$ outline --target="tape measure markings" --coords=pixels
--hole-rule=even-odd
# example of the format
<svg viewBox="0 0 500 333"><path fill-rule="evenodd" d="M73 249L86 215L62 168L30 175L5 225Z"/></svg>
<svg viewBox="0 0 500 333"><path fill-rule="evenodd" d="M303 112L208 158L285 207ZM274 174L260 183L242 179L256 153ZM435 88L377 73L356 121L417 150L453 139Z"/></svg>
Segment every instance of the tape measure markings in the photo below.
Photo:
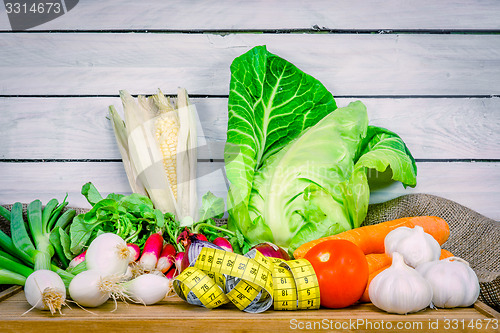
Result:
<svg viewBox="0 0 500 333"><path fill-rule="evenodd" d="M267 269L248 258L243 256L237 255L233 253L224 251L215 251L215 249L207 249L205 253L202 251L195 265L195 267L205 270L217 272L240 279L234 287L230 286L226 295L240 310L244 310L256 298L260 291L259 286L269 292L272 287L272 283L269 277L270 273Z"/></svg>
<svg viewBox="0 0 500 333"><path fill-rule="evenodd" d="M188 267L182 272L186 274L180 274L177 278L184 286L183 288L181 284L182 298L186 300L188 299L188 294L192 293L208 308L213 308L228 302L229 300L220 287L207 275L193 267ZM178 284L174 284L174 288L179 295L176 285Z"/></svg>
<svg viewBox="0 0 500 333"><path fill-rule="evenodd" d="M298 260L287 261L280 264L283 267L287 267L293 276L293 280L296 286L298 307L300 309L318 309L320 305L319 292L319 285L314 270L308 261L304 259L296 259Z"/></svg>
<svg viewBox="0 0 500 333"><path fill-rule="evenodd" d="M274 303L274 310L319 309L319 286L314 270L308 261L304 259L285 261L281 259L266 257L256 250L251 251L244 256L221 250L209 248L203 248L194 265L189 267L174 280L174 289L183 299L193 304L202 305L208 308L213 308L226 303L231 302L241 310L249 312L261 312L266 310Z"/></svg>

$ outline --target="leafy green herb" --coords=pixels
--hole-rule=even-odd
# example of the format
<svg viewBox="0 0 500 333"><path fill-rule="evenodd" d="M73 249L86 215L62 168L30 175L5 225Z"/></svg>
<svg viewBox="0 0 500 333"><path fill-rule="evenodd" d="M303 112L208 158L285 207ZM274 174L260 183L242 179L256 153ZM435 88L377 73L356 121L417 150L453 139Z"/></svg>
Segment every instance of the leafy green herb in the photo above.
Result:
<svg viewBox="0 0 500 333"><path fill-rule="evenodd" d="M112 232L120 236L127 242L131 242L137 244L141 249L146 240L152 233L164 231L167 224L176 223L172 214L163 214L160 210L154 208L150 199L145 196L134 193L130 195L111 194L104 198L100 195L98 191L92 183L87 183L82 188L82 193L93 207L89 212L76 216L73 221L70 228L70 250L72 254L78 254L96 237L101 233Z"/></svg>

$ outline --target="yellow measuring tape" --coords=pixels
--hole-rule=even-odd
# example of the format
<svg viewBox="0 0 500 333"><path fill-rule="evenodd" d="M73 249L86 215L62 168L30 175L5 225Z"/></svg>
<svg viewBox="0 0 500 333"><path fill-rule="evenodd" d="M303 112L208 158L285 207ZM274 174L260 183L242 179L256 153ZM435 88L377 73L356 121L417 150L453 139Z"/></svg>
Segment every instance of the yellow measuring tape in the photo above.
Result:
<svg viewBox="0 0 500 333"><path fill-rule="evenodd" d="M273 305L276 310L318 309L320 305L319 285L313 268L307 260L303 259L284 261L280 259L266 257L256 250L251 251L244 255L240 255L219 249L203 248L194 264L184 270L174 281L174 289L180 297L191 304L212 308L231 302L242 311L256 313L265 311Z"/></svg>

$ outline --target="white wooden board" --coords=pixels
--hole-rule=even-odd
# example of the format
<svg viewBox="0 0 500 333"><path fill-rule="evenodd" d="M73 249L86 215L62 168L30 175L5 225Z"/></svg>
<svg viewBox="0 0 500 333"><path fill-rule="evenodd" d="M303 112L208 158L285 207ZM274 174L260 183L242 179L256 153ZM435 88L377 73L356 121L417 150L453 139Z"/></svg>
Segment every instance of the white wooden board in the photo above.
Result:
<svg viewBox="0 0 500 333"><path fill-rule="evenodd" d="M0 7L0 203L25 202L38 198L46 201L53 197L63 198L67 191L71 205L89 207L79 190L85 182L92 180L103 193L130 191L106 114L108 105L113 104L121 110L118 91L125 88L134 94L152 94L158 87L168 94L175 94L178 86L187 88L197 106L203 132L198 140L207 142L199 149L199 195L209 190L222 197L226 196L227 186L222 162L227 122L227 99L230 75L229 67L233 59L256 45L267 45L269 50L290 61L322 82L342 106L357 98L367 104L371 124L388 128L401 135L418 161L418 187L405 189L398 183L374 189L370 202L380 202L408 193L430 193L454 200L496 220L500 219L500 97L500 0L465 0L419 1L378 0L254 1L228 0L215 1L147 1L117 0L112 2L85 0L63 16L25 32L11 33L5 10Z"/></svg>
<svg viewBox="0 0 500 333"><path fill-rule="evenodd" d="M90 207L85 199L80 193L82 185L89 181L93 182L100 191L105 195L112 192L123 193L130 193L130 189L121 163L87 163L83 162L63 163L0 163L0 204L12 203L16 201L25 202L38 198L45 202L54 197L62 199L67 192L70 205L82 207ZM441 196L461 203L493 219L500 220L500 208L498 204L500 196L500 163L457 163L423 162L417 164L418 170L418 187L404 189L400 183L394 183L388 187L379 188L372 193L371 199L372 203L382 202L401 195L411 193L426 193ZM227 182L224 176L223 163L200 163L198 170L199 177L198 186L199 197L209 191L225 199L227 191Z"/></svg>
<svg viewBox="0 0 500 333"><path fill-rule="evenodd" d="M225 36L210 34L58 33L52 34L17 33L0 35L0 95L116 95L118 90L126 89L133 93L153 93L159 86L168 94L175 93L178 86L185 87L191 94L208 95L228 95L230 65L233 59L257 45L267 45L269 50L288 60L307 73L317 78L336 96L451 95L500 95L500 66L500 35L361 34L232 34Z"/></svg>
<svg viewBox="0 0 500 333"><path fill-rule="evenodd" d="M107 114L109 105L114 105L118 111L122 112L121 102L119 98L0 98L0 123L2 127L0 134L0 159L121 159ZM387 128L399 134L407 144L416 159L500 159L500 98L359 98L367 107L371 124ZM223 159L223 150L226 138L227 124L227 98L195 98L191 100L196 106L200 121L199 132L201 145L198 151L199 159ZM338 107L345 106L356 98L336 98Z"/></svg>
<svg viewBox="0 0 500 333"><path fill-rule="evenodd" d="M106 1L88 0L79 2L76 7L64 15L50 22L34 28L31 30L61 30L156 29L179 30L212 29L220 30L229 29L249 30L256 29L311 29L316 26L323 29L363 29L376 30L399 29L500 29L500 2L493 0L470 1L462 0L444 0L436 1L430 0L412 1L390 0L356 0L266 1L221 0L213 1L152 0L145 2L130 0L120 0ZM0 13L0 30L11 30L3 7Z"/></svg>

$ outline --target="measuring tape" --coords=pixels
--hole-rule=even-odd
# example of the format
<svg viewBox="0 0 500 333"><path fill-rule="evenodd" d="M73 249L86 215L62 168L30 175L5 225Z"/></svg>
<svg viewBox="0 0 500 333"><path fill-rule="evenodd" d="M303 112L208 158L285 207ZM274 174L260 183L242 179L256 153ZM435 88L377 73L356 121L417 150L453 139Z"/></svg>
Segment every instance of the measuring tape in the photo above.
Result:
<svg viewBox="0 0 500 333"><path fill-rule="evenodd" d="M212 308L231 302L239 309L247 312L256 313L265 311L273 305L276 310L318 309L320 305L320 295L318 282L313 268L307 260L303 259L285 261L281 259L266 257L255 249L244 255L240 255L227 251L205 247L201 251L194 264L184 270L174 281L174 290L181 298L191 304Z"/></svg>

